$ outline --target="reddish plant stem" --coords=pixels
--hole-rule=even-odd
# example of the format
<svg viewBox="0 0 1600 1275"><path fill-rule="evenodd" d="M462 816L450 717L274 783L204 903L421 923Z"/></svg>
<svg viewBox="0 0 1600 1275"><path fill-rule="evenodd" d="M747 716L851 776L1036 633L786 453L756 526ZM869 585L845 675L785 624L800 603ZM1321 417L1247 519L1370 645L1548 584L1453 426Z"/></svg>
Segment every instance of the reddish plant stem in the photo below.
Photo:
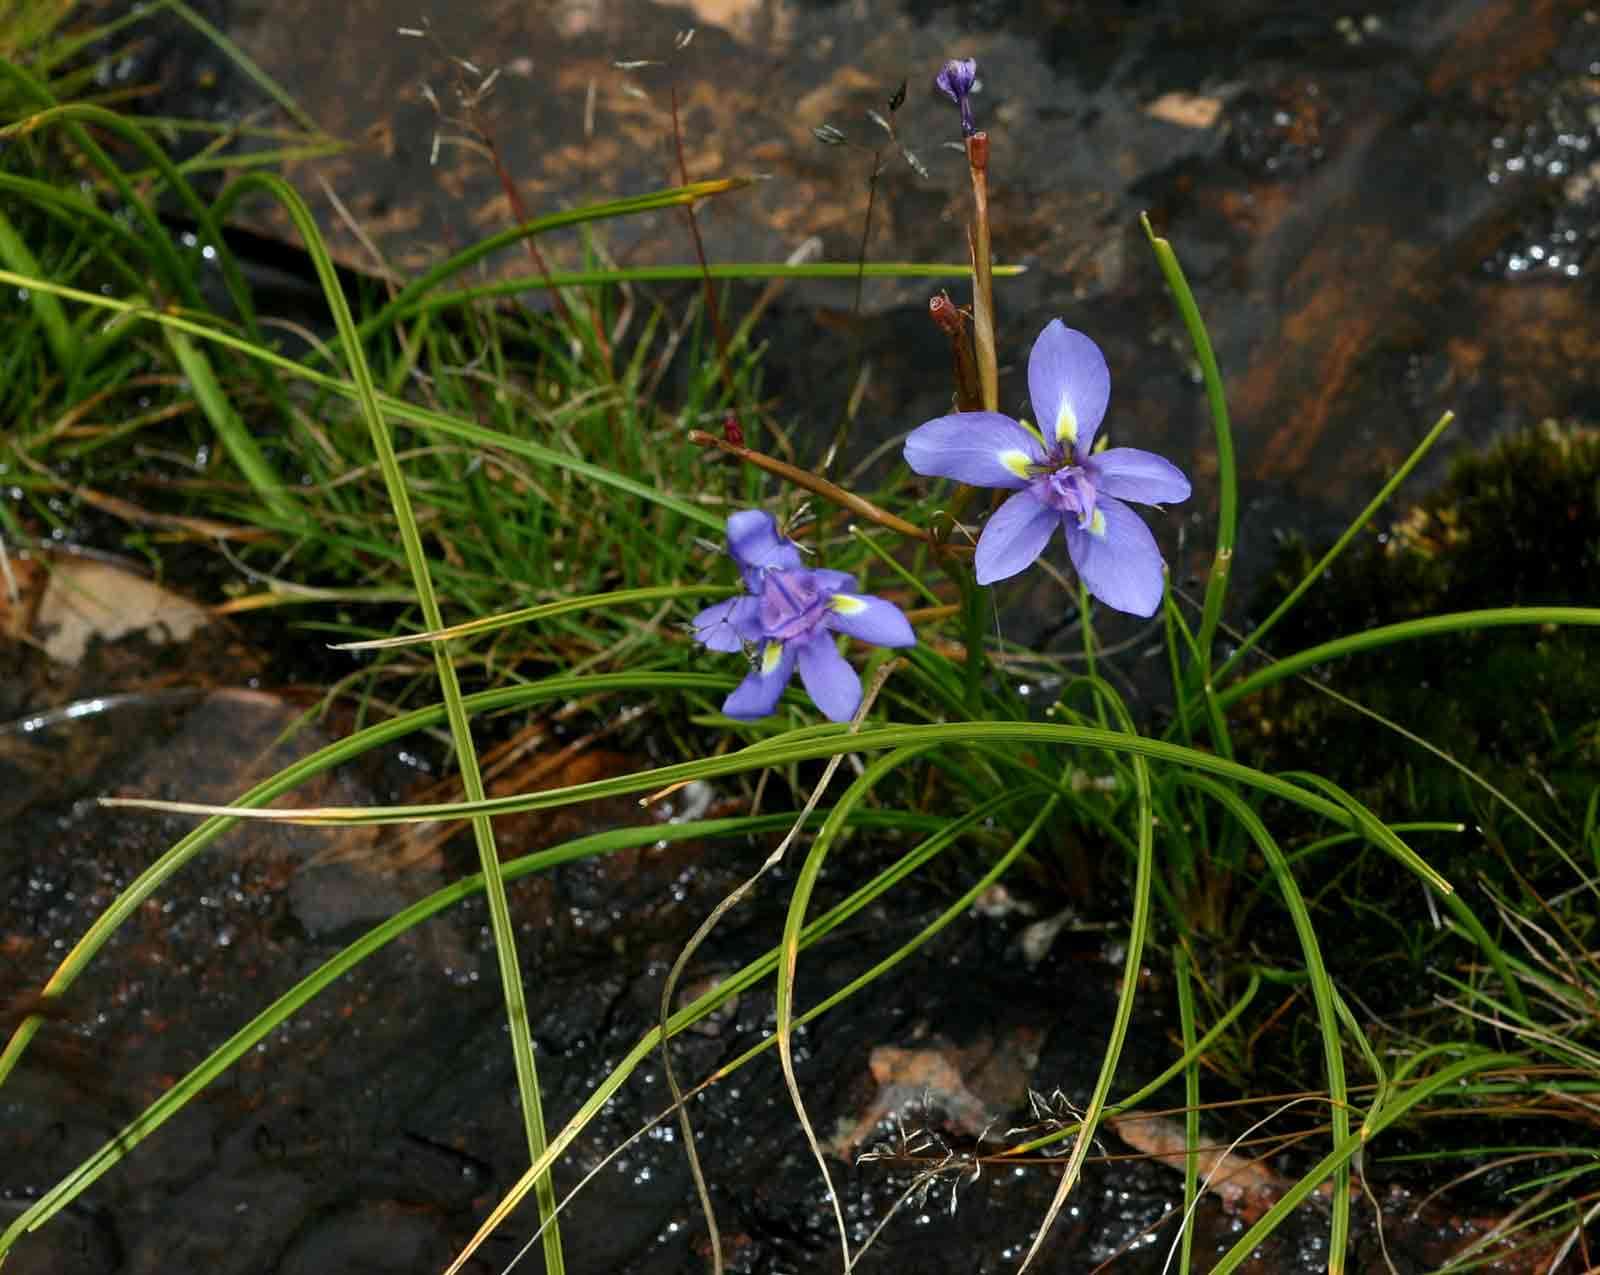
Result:
<svg viewBox="0 0 1600 1275"><path fill-rule="evenodd" d="M852 396L861 376L863 359L863 339L861 306L863 293L865 268L874 214L877 188L882 169L882 147L873 152L873 166L869 178L869 192L858 255L857 270L851 316L851 370L849 384ZM847 401L829 446L819 464L819 472L825 475L843 447L852 416L851 404Z"/></svg>
<svg viewBox="0 0 1600 1275"><path fill-rule="evenodd" d="M706 309L711 323L718 352L720 372L730 403L737 402L729 358L727 338L720 317L715 286L710 275L694 205L690 203L684 206L697 260L701 269ZM683 186L689 185L683 142L677 90L675 83L671 89L671 104L674 145L680 181Z"/></svg>
<svg viewBox="0 0 1600 1275"><path fill-rule="evenodd" d="M486 147L517 224L525 224L533 219L517 186L503 162L496 142L477 105L469 106L472 125ZM577 328L574 317L561 292L555 287L548 264L534 237L530 236L523 239L524 246L535 268L541 276L555 308L566 326L573 331ZM608 372L612 365L612 352L597 310L594 316L594 333Z"/></svg>
<svg viewBox="0 0 1600 1275"><path fill-rule="evenodd" d="M688 437L694 444L713 447L813 493L848 511L902 535L958 553L963 551L964 546L940 545L930 533L879 507L867 500L811 472L700 430L690 430Z"/></svg>

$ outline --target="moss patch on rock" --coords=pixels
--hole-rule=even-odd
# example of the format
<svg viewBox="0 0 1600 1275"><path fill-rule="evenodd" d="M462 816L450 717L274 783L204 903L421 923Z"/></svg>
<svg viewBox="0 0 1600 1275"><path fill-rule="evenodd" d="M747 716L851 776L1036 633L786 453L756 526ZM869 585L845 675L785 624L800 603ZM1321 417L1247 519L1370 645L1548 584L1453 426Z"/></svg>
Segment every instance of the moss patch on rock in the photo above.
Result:
<svg viewBox="0 0 1600 1275"><path fill-rule="evenodd" d="M1427 615L1505 606L1597 604L1600 592L1600 431L1584 423L1550 421L1457 462L1445 484L1394 522L1348 551L1272 635L1272 648L1287 653L1344 634ZM1600 655L1594 630L1518 625L1402 644L1317 669L1316 680L1425 740L1504 794L1592 869L1600 848L1581 844L1600 769ZM1483 873L1515 896L1519 877L1538 888L1573 885L1570 868L1501 800L1436 755L1299 680L1260 697L1246 709L1249 752L1271 769L1305 768L1336 778L1387 819L1463 819L1481 832L1427 848L1434 864L1461 885ZM1278 596L1302 577L1315 559L1307 545L1290 545L1281 556L1270 596Z"/></svg>

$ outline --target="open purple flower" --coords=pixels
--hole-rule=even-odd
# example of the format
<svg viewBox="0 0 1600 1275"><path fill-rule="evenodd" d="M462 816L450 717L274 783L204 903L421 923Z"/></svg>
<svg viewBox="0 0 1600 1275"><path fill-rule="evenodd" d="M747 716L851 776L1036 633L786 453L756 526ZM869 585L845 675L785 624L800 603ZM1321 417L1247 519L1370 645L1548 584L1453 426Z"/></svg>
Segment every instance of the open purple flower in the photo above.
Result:
<svg viewBox="0 0 1600 1275"><path fill-rule="evenodd" d="M1154 504L1183 501L1192 491L1183 472L1156 454L1129 447L1090 452L1109 399L1109 370L1100 348L1087 336L1053 319L1039 335L1031 352L1028 371L1030 399L1045 441L1017 421L996 412L961 412L928 422L909 433L904 448L905 461L919 474L949 478L972 485L1016 490L985 523L975 553L976 579L983 585L1013 576L1037 560L1057 526L1063 528L1071 560L1090 593L1113 608L1142 616L1152 615L1161 604L1164 588L1163 560L1148 526L1123 500Z"/></svg>
<svg viewBox="0 0 1600 1275"><path fill-rule="evenodd" d="M727 522L728 551L742 574L747 593L703 609L692 622L696 639L712 651L751 653L752 671L723 703L724 714L749 721L772 714L797 665L806 690L823 714L833 721L849 721L859 705L862 693L859 676L838 651L834 633L843 633L879 646L900 647L915 645L915 634L900 608L882 599L857 593L855 579L847 573L802 567L799 547L782 535L772 514L750 509L731 515Z"/></svg>
<svg viewBox="0 0 1600 1275"><path fill-rule="evenodd" d="M974 58L947 60L935 77L935 85L959 106L963 136L970 138L976 131L969 95L977 88L976 70L977 66Z"/></svg>

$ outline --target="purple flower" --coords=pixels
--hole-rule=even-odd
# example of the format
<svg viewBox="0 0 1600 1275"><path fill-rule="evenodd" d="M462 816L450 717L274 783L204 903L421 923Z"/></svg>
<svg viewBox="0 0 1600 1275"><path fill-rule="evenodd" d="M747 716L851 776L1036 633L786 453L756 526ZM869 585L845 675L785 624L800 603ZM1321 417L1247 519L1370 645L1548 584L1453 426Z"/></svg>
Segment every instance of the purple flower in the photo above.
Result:
<svg viewBox="0 0 1600 1275"><path fill-rule="evenodd" d="M935 85L959 106L963 135L970 138L976 131L969 97L977 85L975 59L948 59L936 76Z"/></svg>
<svg viewBox="0 0 1600 1275"><path fill-rule="evenodd" d="M782 535L772 515L755 509L732 514L727 521L728 552L740 569L747 593L704 609L693 620L694 637L711 651L751 653L752 671L726 699L722 710L729 716L750 721L772 714L797 665L807 692L824 715L835 722L851 719L863 695L859 677L838 651L834 633L843 633L876 645L899 648L916 644L912 627L898 607L882 599L857 593L855 578L843 572L803 567L797 545Z"/></svg>
<svg viewBox="0 0 1600 1275"><path fill-rule="evenodd" d="M972 485L1016 490L985 523L975 553L976 579L984 585L1013 576L1037 560L1058 524L1063 530L1072 562L1090 593L1112 608L1143 616L1155 614L1164 592L1163 561L1149 528L1123 500L1152 504L1183 501L1192 491L1183 472L1156 454L1129 447L1090 452L1109 398L1109 371L1101 350L1089 337L1053 319L1037 338L1030 356L1028 374L1031 403L1046 442L1015 420L995 412L963 412L931 421L910 432L903 449L908 465L919 474L949 478Z"/></svg>

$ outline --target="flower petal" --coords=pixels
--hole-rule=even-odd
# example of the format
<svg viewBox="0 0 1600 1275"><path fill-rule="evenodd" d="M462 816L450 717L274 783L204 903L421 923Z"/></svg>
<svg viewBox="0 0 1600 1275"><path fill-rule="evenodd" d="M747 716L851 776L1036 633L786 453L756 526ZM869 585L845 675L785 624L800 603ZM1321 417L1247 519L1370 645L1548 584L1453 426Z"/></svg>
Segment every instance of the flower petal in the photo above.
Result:
<svg viewBox="0 0 1600 1275"><path fill-rule="evenodd" d="M959 102L971 92L976 82L977 62L971 58L964 59L951 59L945 62L935 78L935 85L954 101Z"/></svg>
<svg viewBox="0 0 1600 1275"><path fill-rule="evenodd" d="M1048 442L1071 444L1079 457L1087 455L1108 404L1110 375L1103 353L1092 339L1055 318L1041 331L1030 354L1028 374L1031 405L1041 432Z"/></svg>
<svg viewBox="0 0 1600 1275"><path fill-rule="evenodd" d="M1089 592L1108 606L1140 616L1151 616L1160 607L1164 591L1163 560L1152 533L1138 514L1113 497L1102 495L1097 503L1095 516L1088 528L1080 528L1074 519L1067 519L1066 532L1069 555Z"/></svg>
<svg viewBox="0 0 1600 1275"><path fill-rule="evenodd" d="M1191 493L1190 482L1181 470L1158 454L1135 448L1111 448L1089 457L1083 463L1099 492L1123 499L1148 504L1176 503L1187 499Z"/></svg>
<svg viewBox="0 0 1600 1275"><path fill-rule="evenodd" d="M714 604L698 613L692 622L695 639L710 650L721 652L741 651L745 643L759 641L762 635L759 617L759 599L749 595L743 595Z"/></svg>
<svg viewBox="0 0 1600 1275"><path fill-rule="evenodd" d="M853 592L858 588L855 576L848 573L822 568L816 568L811 572L820 590L828 593Z"/></svg>
<svg viewBox="0 0 1600 1275"><path fill-rule="evenodd" d="M797 568L802 564L798 546L782 535L772 514L759 510L743 510L730 515L727 521L727 536L730 555L740 567L747 587L754 593L759 587L759 573L763 570Z"/></svg>
<svg viewBox="0 0 1600 1275"><path fill-rule="evenodd" d="M906 647L915 645L916 637L909 622L898 606L875 596L840 592L831 599L829 606L832 613L824 620L828 627L874 645L889 647Z"/></svg>
<svg viewBox="0 0 1600 1275"><path fill-rule="evenodd" d="M967 412L941 417L915 428L904 443L904 456L910 468L921 475L945 477L976 486L1018 489L1028 482L1027 466L1044 460L1044 451L1036 437L1012 419L995 412Z"/></svg>
<svg viewBox="0 0 1600 1275"><path fill-rule="evenodd" d="M977 583L986 585L1019 573L1037 559L1062 519L1061 515L1037 499L1029 489L1009 497L990 518L983 528L976 550L975 563Z"/></svg>
<svg viewBox="0 0 1600 1275"><path fill-rule="evenodd" d="M862 694L859 676L839 652L831 635L823 630L808 640L797 644L799 669L806 690L823 714L834 722L849 721L859 705Z"/></svg>
<svg viewBox="0 0 1600 1275"><path fill-rule="evenodd" d="M797 654L792 645L774 641L767 643L751 672L724 701L723 712L728 716L744 720L752 720L771 715L793 673Z"/></svg>

